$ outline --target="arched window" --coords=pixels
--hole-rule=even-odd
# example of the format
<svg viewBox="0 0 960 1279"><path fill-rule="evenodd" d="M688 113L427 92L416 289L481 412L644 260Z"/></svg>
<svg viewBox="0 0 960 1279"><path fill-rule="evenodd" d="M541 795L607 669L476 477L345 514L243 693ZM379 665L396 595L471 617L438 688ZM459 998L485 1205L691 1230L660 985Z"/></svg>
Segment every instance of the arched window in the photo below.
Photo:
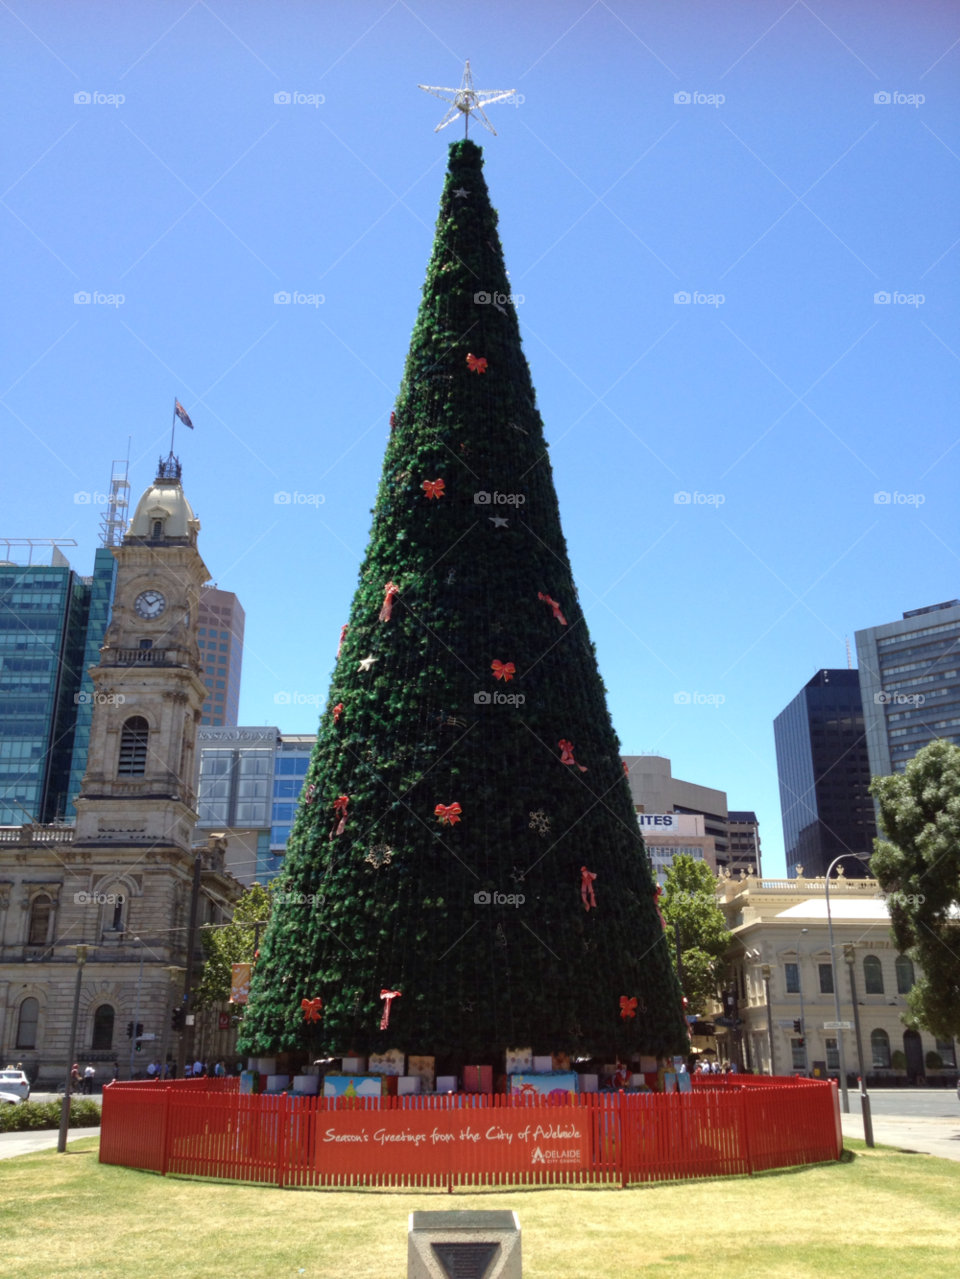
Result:
<svg viewBox="0 0 960 1279"><path fill-rule="evenodd" d="M865 987L866 994L877 994L882 995L884 991L883 977L881 963L878 957L874 955L869 955L864 958L863 964Z"/></svg>
<svg viewBox="0 0 960 1279"><path fill-rule="evenodd" d="M112 916L111 929L115 931L123 931L123 910L124 898L122 894L117 894Z"/></svg>
<svg viewBox="0 0 960 1279"><path fill-rule="evenodd" d="M154 539L160 539L163 534L163 523L160 519L153 522L153 533L152 535Z"/></svg>
<svg viewBox="0 0 960 1279"><path fill-rule="evenodd" d="M915 980L914 967L912 962L906 955L899 955L895 962L895 966L897 982L897 989L899 994L907 994L912 990Z"/></svg>
<svg viewBox="0 0 960 1279"><path fill-rule="evenodd" d="M146 719L141 716L133 716L124 723L121 734L118 774L122 776L141 775L145 773L149 727Z"/></svg>
<svg viewBox="0 0 960 1279"><path fill-rule="evenodd" d="M52 899L43 893L34 898L31 904L28 939L28 945L37 946L45 945L47 941L50 917L52 909Z"/></svg>
<svg viewBox="0 0 960 1279"><path fill-rule="evenodd" d="M29 997L21 1002L19 1012L16 1047L26 1049L35 1049L37 1045L37 1035L39 1015L39 1004L37 998Z"/></svg>
<svg viewBox="0 0 960 1279"><path fill-rule="evenodd" d="M890 1042L888 1033L882 1029L876 1029L871 1032L871 1044L873 1069L889 1069L891 1064Z"/></svg>
<svg viewBox="0 0 960 1279"><path fill-rule="evenodd" d="M94 1015L91 1048L95 1050L110 1050L112 1046L115 1016L115 1009L110 1004L103 1004L98 1007Z"/></svg>

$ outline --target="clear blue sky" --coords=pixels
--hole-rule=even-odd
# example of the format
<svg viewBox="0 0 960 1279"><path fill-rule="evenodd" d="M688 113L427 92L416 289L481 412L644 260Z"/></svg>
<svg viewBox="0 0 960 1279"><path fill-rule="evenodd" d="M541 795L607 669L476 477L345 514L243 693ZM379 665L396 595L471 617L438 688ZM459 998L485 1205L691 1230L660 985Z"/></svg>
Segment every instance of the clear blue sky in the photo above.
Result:
<svg viewBox="0 0 960 1279"><path fill-rule="evenodd" d="M313 732L315 708L274 705L277 691L324 695L366 540L388 423L427 260L450 130L433 132L445 109L416 84L457 85L467 56L479 87L515 88L524 101L491 108L486 164L555 470L565 530L623 749L670 755L676 776L726 790L731 807L758 810L768 873L784 870L771 720L820 666L845 666L844 636L958 594L958 211L960 10L944 3L495 3L106 4L17 1L0 9L5 90L3 377L5 536L74 536L78 571L91 572L100 511L73 496L103 489L131 434L134 494L150 483L177 394L197 427L178 436L186 489L202 520L201 549L215 581L238 594L248 617L240 721ZM323 294L323 305L275 305L278 290ZM275 505L279 490L324 495L323 505ZM278 91L325 95L322 106L274 104ZM73 303L78 291L124 295L123 305ZM678 691L723 696L723 705L676 705ZM679 291L724 295L722 305L674 303ZM924 297L922 304L873 302L879 291ZM922 495L923 502L875 503L875 492ZM126 98L75 104L76 92ZM675 103L678 92L726 99ZM724 499L678 504L679 492ZM879 92L926 100L874 102Z"/></svg>

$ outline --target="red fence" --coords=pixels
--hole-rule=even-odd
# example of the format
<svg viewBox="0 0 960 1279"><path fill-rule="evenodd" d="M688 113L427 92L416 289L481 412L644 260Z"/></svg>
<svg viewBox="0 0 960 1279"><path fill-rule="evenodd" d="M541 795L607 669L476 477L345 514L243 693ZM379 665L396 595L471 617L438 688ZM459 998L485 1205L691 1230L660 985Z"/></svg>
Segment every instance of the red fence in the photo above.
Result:
<svg viewBox="0 0 960 1279"><path fill-rule="evenodd" d="M583 1094L570 1100L465 1094L359 1099L238 1094L236 1081L215 1081L211 1090L198 1087L204 1081L138 1085L114 1084L104 1090L99 1161L167 1173L292 1186L410 1186L444 1188L507 1185L610 1183L615 1184L741 1174L838 1159L842 1149L836 1088L827 1082L783 1080L761 1088L745 1079L681 1094Z"/></svg>

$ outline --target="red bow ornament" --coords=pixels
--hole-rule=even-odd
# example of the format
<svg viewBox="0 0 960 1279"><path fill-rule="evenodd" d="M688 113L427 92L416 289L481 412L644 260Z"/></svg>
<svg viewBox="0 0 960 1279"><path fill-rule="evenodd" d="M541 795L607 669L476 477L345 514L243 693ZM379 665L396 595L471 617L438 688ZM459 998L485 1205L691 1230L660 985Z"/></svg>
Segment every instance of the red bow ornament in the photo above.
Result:
<svg viewBox="0 0 960 1279"><path fill-rule="evenodd" d="M567 622L560 609L559 603L547 595L543 593L538 592L538 599L548 604L552 608L554 618L560 622L560 624L566 626Z"/></svg>
<svg viewBox="0 0 960 1279"><path fill-rule="evenodd" d="M392 615L392 610L394 602L399 594L399 587L391 581L386 584L384 602L379 615L380 622L389 622Z"/></svg>
<svg viewBox="0 0 960 1279"><path fill-rule="evenodd" d="M435 813L441 824L448 824L452 826L461 820L459 816L462 810L460 804L455 802L449 805L438 804L435 808Z"/></svg>
<svg viewBox="0 0 960 1279"><path fill-rule="evenodd" d="M304 1015L304 1020L311 1023L318 1023L321 1019L321 1011L323 1006L321 998L318 997L312 1000L304 999L300 1002Z"/></svg>
<svg viewBox="0 0 960 1279"><path fill-rule="evenodd" d="M507 683L512 679L516 669L514 664L511 662L505 664L498 660L494 660L491 665L493 671L497 680L502 680Z"/></svg>
<svg viewBox="0 0 960 1279"><path fill-rule="evenodd" d="M344 833L348 813L347 813L349 798L347 795L340 795L334 802L333 806L336 813L340 813L340 820L338 825L332 834L331 839Z"/></svg>
<svg viewBox="0 0 960 1279"><path fill-rule="evenodd" d="M396 415L393 410L390 414L389 423L392 431L396 424Z"/></svg>
<svg viewBox="0 0 960 1279"><path fill-rule="evenodd" d="M421 485L425 493L428 500L436 499L439 500L444 494L445 486L445 482L441 477L436 480L424 480Z"/></svg>
<svg viewBox="0 0 960 1279"><path fill-rule="evenodd" d="M597 878L597 874L590 872L584 865L581 869L581 898L587 912L592 908L597 908L597 904L593 886L593 882Z"/></svg>
<svg viewBox="0 0 960 1279"><path fill-rule="evenodd" d="M471 353L467 353L466 360L470 371L480 374L485 373L487 369L488 363L486 357L476 357Z"/></svg>
<svg viewBox="0 0 960 1279"><path fill-rule="evenodd" d="M302 801L305 806L309 806L313 801L315 797L315 790L316 788L314 783L310 783L305 788L303 792L303 797Z"/></svg>
<svg viewBox="0 0 960 1279"><path fill-rule="evenodd" d="M341 653L345 637L348 631L348 625L344 624L341 629L340 638L337 651L337 660L339 660Z"/></svg>
<svg viewBox="0 0 960 1279"><path fill-rule="evenodd" d="M337 725L340 717L344 709L344 705L341 701L332 709L334 724Z"/></svg>
<svg viewBox="0 0 960 1279"><path fill-rule="evenodd" d="M635 1018L637 1005L638 1001L637 998L629 998L621 995L620 999L621 1019L625 1020Z"/></svg>
<svg viewBox="0 0 960 1279"><path fill-rule="evenodd" d="M573 755L573 743L565 739L561 739L558 744L562 752L560 762L565 765L575 766L582 772L589 771L586 767L578 764Z"/></svg>
<svg viewBox="0 0 960 1279"><path fill-rule="evenodd" d="M401 991L381 990L380 998L386 1002L380 1024L380 1031L388 1029L392 1001L396 998L401 996Z"/></svg>

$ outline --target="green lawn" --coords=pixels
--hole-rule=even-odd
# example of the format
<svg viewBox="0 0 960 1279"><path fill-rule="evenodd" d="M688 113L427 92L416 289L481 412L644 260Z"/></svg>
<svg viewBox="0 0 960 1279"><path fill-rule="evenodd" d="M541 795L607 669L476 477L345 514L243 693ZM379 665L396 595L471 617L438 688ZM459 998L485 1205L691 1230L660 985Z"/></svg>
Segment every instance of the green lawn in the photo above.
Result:
<svg viewBox="0 0 960 1279"><path fill-rule="evenodd" d="M633 1189L556 1189L468 1194L279 1190L172 1178L97 1164L95 1137L74 1141L65 1157L49 1151L0 1162L0 1274L18 1279L297 1279L406 1279L406 1216L414 1208L504 1207L518 1211L523 1228L524 1279L767 1279L774 1276L786 1279L940 1279L955 1272L960 1249L960 1163L880 1148L870 1153L856 1141L842 1163L748 1178L656 1185Z"/></svg>

